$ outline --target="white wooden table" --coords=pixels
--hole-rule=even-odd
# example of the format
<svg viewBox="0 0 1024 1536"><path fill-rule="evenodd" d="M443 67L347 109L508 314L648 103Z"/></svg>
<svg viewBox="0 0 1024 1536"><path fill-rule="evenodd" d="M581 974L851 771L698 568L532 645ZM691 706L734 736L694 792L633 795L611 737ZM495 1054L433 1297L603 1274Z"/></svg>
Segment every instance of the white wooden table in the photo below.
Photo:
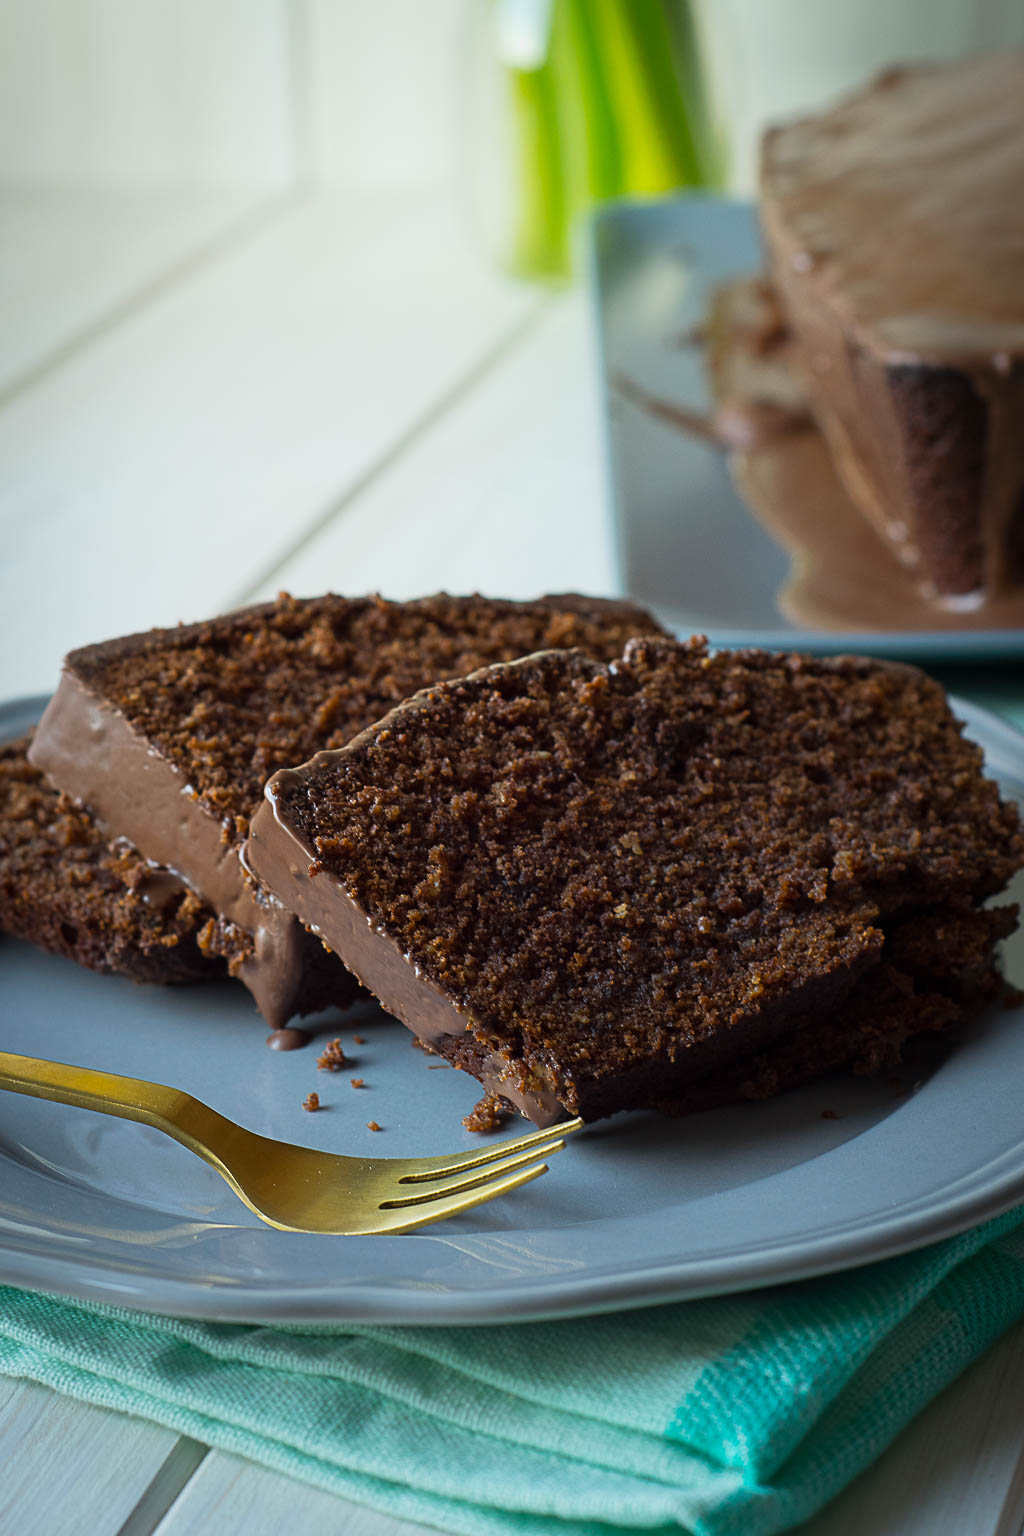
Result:
<svg viewBox="0 0 1024 1536"><path fill-rule="evenodd" d="M67 648L119 632L203 616L277 591L374 590L399 598L443 588L519 596L546 590L609 590L612 580L586 311L579 294L545 295L493 275L444 198L420 191L406 198L292 193L265 199L223 193L75 198L59 195L0 198L0 626L0 697L50 689ZM0 1532L5 1536L267 1536L280 1530L408 1536L415 1530L157 1428L0 1377ZM1019 1536L1024 1518L1024 1326L1019 1327L934 1405L867 1476L806 1529L816 1536Z"/></svg>

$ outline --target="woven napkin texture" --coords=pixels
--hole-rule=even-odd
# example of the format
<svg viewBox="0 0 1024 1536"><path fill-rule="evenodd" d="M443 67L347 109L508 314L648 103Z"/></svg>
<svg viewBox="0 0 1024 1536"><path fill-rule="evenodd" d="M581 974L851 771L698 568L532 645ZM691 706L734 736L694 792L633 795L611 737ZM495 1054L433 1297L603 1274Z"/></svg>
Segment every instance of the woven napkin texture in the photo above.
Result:
<svg viewBox="0 0 1024 1536"><path fill-rule="evenodd" d="M64 1301L0 1286L0 1372L40 1382L79 1399L138 1415L380 1510L470 1536L609 1536L612 1531L687 1532L699 1536L769 1536L808 1518L878 1456L912 1417L1024 1312L1024 1221L1019 1210L924 1250L834 1276L753 1293L566 1321L470 1328L298 1327L204 1324Z"/></svg>

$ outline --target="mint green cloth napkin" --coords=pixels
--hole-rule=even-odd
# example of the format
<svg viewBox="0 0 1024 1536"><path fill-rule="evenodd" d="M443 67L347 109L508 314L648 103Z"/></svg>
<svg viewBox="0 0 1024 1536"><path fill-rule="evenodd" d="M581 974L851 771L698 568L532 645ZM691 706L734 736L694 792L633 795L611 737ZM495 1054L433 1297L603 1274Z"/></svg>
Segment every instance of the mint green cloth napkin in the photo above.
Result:
<svg viewBox="0 0 1024 1536"><path fill-rule="evenodd" d="M577 1320L478 1328L296 1328L197 1323L64 1302L35 1293L0 1287L0 1372L34 1380L81 1399L135 1414L381 1510L471 1536L608 1536L615 1530L692 1532L699 1536L767 1536L808 1518L877 1457L912 1417L1024 1311L1024 1220L1017 1210L975 1230L912 1254L828 1278L747 1294Z"/></svg>

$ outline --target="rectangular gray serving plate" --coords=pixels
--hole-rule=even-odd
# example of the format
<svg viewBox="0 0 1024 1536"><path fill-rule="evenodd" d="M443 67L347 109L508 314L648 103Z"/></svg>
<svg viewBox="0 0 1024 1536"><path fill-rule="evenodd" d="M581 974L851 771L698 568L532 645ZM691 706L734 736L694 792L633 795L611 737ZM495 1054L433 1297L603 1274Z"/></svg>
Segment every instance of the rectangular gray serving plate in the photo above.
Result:
<svg viewBox="0 0 1024 1536"><path fill-rule="evenodd" d="M172 1315L261 1322L481 1323L559 1317L752 1288L873 1261L955 1233L1024 1201L1024 1139L1019 1096L1024 1074L1024 1008L996 1008L911 1068L869 1080L837 1075L760 1104L740 1104L670 1122L650 1114L623 1114L585 1129L557 1155L544 1179L452 1220L402 1237L336 1237L285 1233L261 1225L213 1170L154 1129L67 1106L0 1092L0 1282ZM320 1043L286 1055L265 1048L266 1027L242 986L229 982L182 989L137 986L121 977L99 976L14 939L0 937L0 1044L4 1049L169 1083L264 1135L355 1155L413 1156L480 1147L459 1122L479 1096L478 1084L412 1048L410 1034L372 1003L314 1020ZM1024 802L1024 737L983 711L956 703L1007 795ZM19 734L37 719L43 699L0 704L0 741ZM338 1034L353 1061L341 1074L316 1071L317 1051ZM1007 944L1007 973L1024 983L1024 932ZM311 1115L301 1105L315 1089L325 1108ZM1008 898L1024 900L1024 876Z"/></svg>
<svg viewBox="0 0 1024 1536"><path fill-rule="evenodd" d="M775 596L787 575L789 560L747 509L734 487L723 453L617 396L613 381L622 375L656 399L702 413L709 405L701 349L690 340L706 317L709 295L719 284L762 269L761 247L754 206L711 196L679 195L665 201L612 203L600 209L588 224L588 265L601 371L607 458L619 586L681 635L703 631L715 645L797 648L821 654L853 652L922 661L959 661L1024 657L1024 629L829 632L803 630L791 625L776 607Z"/></svg>

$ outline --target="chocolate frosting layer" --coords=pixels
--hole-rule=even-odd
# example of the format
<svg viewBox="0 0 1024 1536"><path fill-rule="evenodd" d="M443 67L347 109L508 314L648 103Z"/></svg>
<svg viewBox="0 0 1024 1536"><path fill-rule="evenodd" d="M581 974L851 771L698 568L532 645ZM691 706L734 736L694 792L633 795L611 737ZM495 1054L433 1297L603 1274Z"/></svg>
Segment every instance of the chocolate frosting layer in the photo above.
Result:
<svg viewBox="0 0 1024 1536"><path fill-rule="evenodd" d="M165 869L154 876L154 893L166 896L168 875L181 879L218 912L254 935L255 955L243 963L240 974L271 1026L280 1028L292 1014L303 973L303 937L300 925L269 892L256 894L247 883L236 848L223 840L220 825L200 804L177 770L135 733L123 713L96 695L67 667L32 741L30 760L56 784L84 804L110 836L120 836L145 849L147 857Z"/></svg>
<svg viewBox="0 0 1024 1536"><path fill-rule="evenodd" d="M829 448L814 420L794 366L792 342L770 285L758 277L729 283L715 294L704 335L707 369L716 404L711 421L729 423L732 429L715 433L717 443L730 452L730 466L739 491L756 517L792 556L792 569L778 597L780 609L796 624L810 628L919 630L1024 627L1024 585L1000 593L986 592L975 602L939 606L924 595L912 571L861 513L840 478ZM671 406L637 397L637 402L685 432L689 424Z"/></svg>

